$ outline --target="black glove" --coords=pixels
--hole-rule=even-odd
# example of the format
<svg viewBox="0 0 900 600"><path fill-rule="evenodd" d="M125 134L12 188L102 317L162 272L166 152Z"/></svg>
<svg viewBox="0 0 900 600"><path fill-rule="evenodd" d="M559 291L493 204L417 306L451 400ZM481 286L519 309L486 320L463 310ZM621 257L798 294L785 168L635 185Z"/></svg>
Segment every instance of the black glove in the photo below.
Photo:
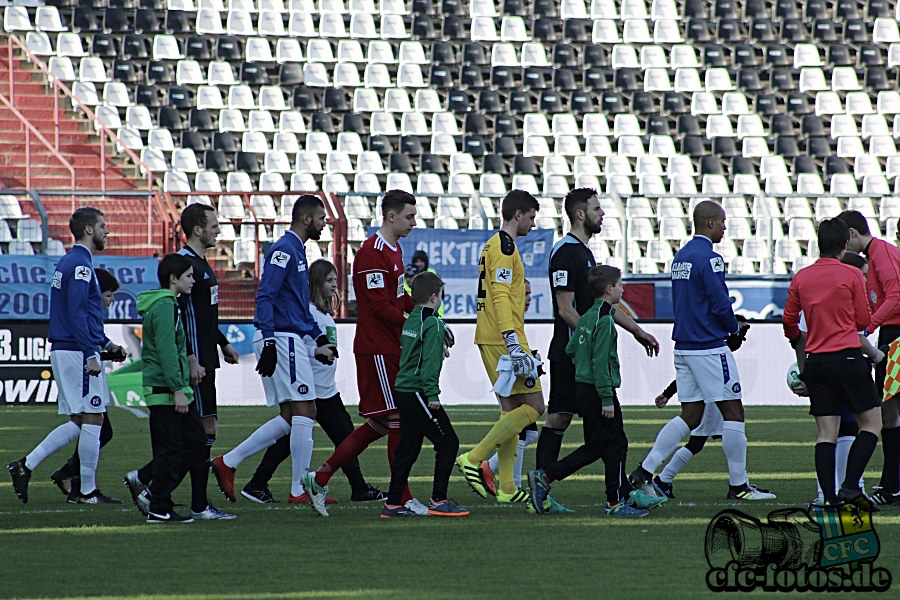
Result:
<svg viewBox="0 0 900 600"><path fill-rule="evenodd" d="M316 339L316 343L317 347L321 347L330 345L333 347L331 348L334 358L339 358L338 352L336 346L330 341L326 335L322 334ZM322 364L329 364L331 363L325 362Z"/></svg>
<svg viewBox="0 0 900 600"><path fill-rule="evenodd" d="M738 332L738 333L729 335L726 339L726 344L732 352L737 351L741 346L744 341L746 341L746 333L744 329Z"/></svg>
<svg viewBox="0 0 900 600"><path fill-rule="evenodd" d="M539 351L535 349L531 349L530 352L538 361L542 360L539 354ZM539 377L545 375L545 372L543 368L543 364L539 364L537 372Z"/></svg>
<svg viewBox="0 0 900 600"><path fill-rule="evenodd" d="M264 377L271 377L275 371L277 363L277 356L276 343L274 339L269 339L264 342L264 346L256 367L257 373Z"/></svg>
<svg viewBox="0 0 900 600"><path fill-rule="evenodd" d="M127 359L127 353L125 349L121 348L119 352L104 351L100 353L100 357L102 361L122 362Z"/></svg>

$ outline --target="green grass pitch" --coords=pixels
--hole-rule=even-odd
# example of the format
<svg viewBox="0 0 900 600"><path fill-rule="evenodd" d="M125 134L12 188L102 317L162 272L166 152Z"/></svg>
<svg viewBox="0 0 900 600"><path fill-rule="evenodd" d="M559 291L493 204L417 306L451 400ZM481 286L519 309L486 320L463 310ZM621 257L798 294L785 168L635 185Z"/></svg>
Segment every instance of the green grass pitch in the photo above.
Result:
<svg viewBox="0 0 900 600"><path fill-rule="evenodd" d="M459 519L380 520L380 504L350 504L348 484L340 473L332 479L333 495L341 500L324 520L309 507L287 506L290 464L282 465L270 487L282 504L260 506L241 499L234 506L225 500L210 477L210 497L216 506L239 514L237 521L148 526L133 506L69 506L48 477L64 461L70 448L46 460L33 474L28 505L19 503L4 471L0 486L0 598L24 598L271 599L332 598L448 599L539 598L683 598L718 597L705 587L704 534L711 516L730 506L762 518L776 508L803 506L815 493L813 458L815 424L802 407L747 407L748 467L752 481L779 494L776 502L727 503L727 472L720 444L711 441L674 482L677 498L640 520L618 520L602 517L603 473L600 462L554 487L553 495L577 514L532 516L521 507L498 506L473 495L456 472L451 480L450 496L471 509L471 517ZM115 436L102 455L98 477L103 492L129 499L121 480L126 471L140 466L150 457L148 421L115 407L111 413ZM0 408L0 456L4 466L33 448L60 419L51 407ZM646 453L659 428L678 411L677 406L660 410L650 407L625 407L624 416L630 443L629 468ZM216 453L227 451L273 414L270 409L223 408ZM465 450L477 442L497 419L497 407L479 406L448 409ZM874 518L882 549L876 565L900 571L900 509L888 508ZM384 440L361 455L362 470L369 481L386 491L389 479ZM426 445L413 471L411 486L418 498L427 502L434 456ZM314 466L320 464L333 448L317 427ZM260 456L246 460L238 469L236 487L247 482ZM566 437L563 452L570 452L582 439L580 422L575 422ZM879 447L866 475L868 485L876 483L881 463ZM176 493L175 502L189 501L187 481ZM526 452L526 471L534 462L533 445ZM761 590L744 596L771 596Z"/></svg>

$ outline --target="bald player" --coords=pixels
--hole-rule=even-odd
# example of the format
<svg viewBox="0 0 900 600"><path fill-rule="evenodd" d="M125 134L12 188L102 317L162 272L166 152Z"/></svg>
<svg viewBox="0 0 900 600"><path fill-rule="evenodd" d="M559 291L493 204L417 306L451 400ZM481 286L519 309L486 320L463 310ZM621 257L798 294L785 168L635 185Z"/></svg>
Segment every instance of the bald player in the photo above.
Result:
<svg viewBox="0 0 900 600"><path fill-rule="evenodd" d="M746 473L746 440L740 381L735 361L726 341L730 336L740 336L741 328L733 312L725 279L725 261L712 247L724 237L726 215L721 206L711 201L697 203L693 213L694 237L677 252L673 260L671 272L674 321L672 338L675 342L674 362L681 415L674 418L661 429L649 454L629 477L635 489L647 489L655 471L690 432L700 424L707 404L714 403L723 416L722 445L728 464L729 478L728 500L764 500L776 498L773 494L750 485Z"/></svg>

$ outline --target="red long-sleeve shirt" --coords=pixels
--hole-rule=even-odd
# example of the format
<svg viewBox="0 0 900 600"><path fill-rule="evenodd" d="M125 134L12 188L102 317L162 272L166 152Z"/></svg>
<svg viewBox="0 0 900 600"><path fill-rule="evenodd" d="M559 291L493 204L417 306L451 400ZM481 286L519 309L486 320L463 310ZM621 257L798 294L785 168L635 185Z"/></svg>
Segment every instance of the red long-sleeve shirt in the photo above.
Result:
<svg viewBox="0 0 900 600"><path fill-rule="evenodd" d="M871 317L870 329L874 330L882 325L900 325L900 249L885 241L877 238L871 241L865 251L869 262L869 268L867 280L867 290L873 313Z"/></svg>
<svg viewBox="0 0 900 600"><path fill-rule="evenodd" d="M356 254L352 267L353 284L357 299L357 324L354 342L354 353L363 354L401 355L400 339L401 331L406 319L404 312L411 312L414 306L411 297L405 292L404 285L405 270L400 245L392 246L378 232L364 241Z"/></svg>
<svg viewBox="0 0 900 600"><path fill-rule="evenodd" d="M860 347L858 332L869 327L870 318L863 275L858 268L845 264L834 258L820 258L813 264L796 273L791 283L782 319L785 336L792 341L800 334L798 324L800 310L804 313L808 329L808 336L805 348L807 353L814 354L840 351Z"/></svg>

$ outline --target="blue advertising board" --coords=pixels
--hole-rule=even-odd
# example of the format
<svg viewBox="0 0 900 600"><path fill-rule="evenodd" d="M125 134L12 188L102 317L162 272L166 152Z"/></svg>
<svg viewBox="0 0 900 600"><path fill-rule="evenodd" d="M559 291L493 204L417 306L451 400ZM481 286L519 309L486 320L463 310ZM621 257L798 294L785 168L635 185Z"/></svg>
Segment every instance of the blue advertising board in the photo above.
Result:
<svg viewBox="0 0 900 600"><path fill-rule="evenodd" d="M49 316L49 304L50 284L59 256L35 256L1 255L0 260L0 320L46 320ZM139 320L136 303L138 293L159 287L156 274L158 261L153 257L94 256L93 261L94 267L108 270L116 277L121 286L115 294L115 298L107 316L108 320Z"/></svg>

